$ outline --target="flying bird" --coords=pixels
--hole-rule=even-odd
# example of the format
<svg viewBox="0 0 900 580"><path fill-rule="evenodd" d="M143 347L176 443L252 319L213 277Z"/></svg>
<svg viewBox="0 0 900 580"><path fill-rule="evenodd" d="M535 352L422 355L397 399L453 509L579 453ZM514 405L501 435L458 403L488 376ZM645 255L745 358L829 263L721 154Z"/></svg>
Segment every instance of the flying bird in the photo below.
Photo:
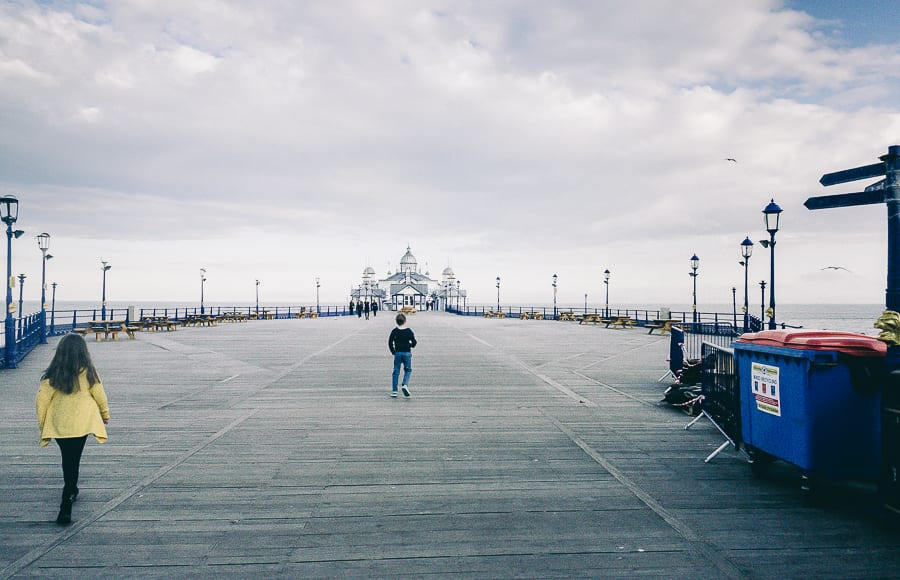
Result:
<svg viewBox="0 0 900 580"><path fill-rule="evenodd" d="M822 268L821 269L821 270L825 270L829 269L836 270L843 270L849 272L847 273L852 273L850 270L844 267L838 266L827 266Z"/></svg>
<svg viewBox="0 0 900 580"><path fill-rule="evenodd" d="M724 160L729 161L735 163L737 163L737 160L734 158L727 158Z"/></svg>

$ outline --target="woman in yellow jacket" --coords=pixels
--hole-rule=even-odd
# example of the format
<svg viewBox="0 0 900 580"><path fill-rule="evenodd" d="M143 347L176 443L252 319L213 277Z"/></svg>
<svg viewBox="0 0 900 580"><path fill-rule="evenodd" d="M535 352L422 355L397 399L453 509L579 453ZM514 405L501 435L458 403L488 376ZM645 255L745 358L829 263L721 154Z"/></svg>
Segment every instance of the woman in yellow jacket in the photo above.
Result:
<svg viewBox="0 0 900 580"><path fill-rule="evenodd" d="M60 524L70 524L72 504L77 498L80 460L88 435L92 433L100 444L107 440L106 426L110 418L105 391L93 365L84 338L77 334L68 334L61 339L49 367L44 371L36 399L37 417L41 435L40 446L47 446L51 439L55 439L61 451L64 485L59 513L56 521Z"/></svg>

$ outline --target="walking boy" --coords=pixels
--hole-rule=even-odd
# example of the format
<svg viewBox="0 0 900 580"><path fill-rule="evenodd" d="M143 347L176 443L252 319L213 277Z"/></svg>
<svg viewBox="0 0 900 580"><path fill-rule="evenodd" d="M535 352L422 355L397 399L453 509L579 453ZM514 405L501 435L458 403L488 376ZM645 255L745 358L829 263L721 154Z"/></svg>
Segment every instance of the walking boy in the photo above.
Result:
<svg viewBox="0 0 900 580"><path fill-rule="evenodd" d="M415 347L417 343L413 330L404 327L407 317L402 313L398 313L395 319L397 327L391 331L388 342L389 348L394 357L394 363L392 377L392 388L391 397L397 397L398 382L401 364L404 368L404 374L401 386L401 391L406 398L410 396L408 384L412 371L411 360L411 349Z"/></svg>

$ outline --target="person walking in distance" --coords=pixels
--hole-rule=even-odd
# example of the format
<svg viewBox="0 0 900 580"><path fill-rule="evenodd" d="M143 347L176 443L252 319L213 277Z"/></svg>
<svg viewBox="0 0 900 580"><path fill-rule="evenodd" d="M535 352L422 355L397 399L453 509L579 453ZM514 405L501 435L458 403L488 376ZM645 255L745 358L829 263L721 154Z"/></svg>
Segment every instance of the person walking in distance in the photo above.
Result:
<svg viewBox="0 0 900 580"><path fill-rule="evenodd" d="M364 311L365 319L369 321L370 311L370 304L367 300L364 304Z"/></svg>
<svg viewBox="0 0 900 580"><path fill-rule="evenodd" d="M361 319L362 313L362 300L358 301L356 305L356 309L357 317Z"/></svg>
<svg viewBox="0 0 900 580"><path fill-rule="evenodd" d="M415 347L417 343L414 333L410 328L405 328L406 316L402 313L398 313L395 319L397 327L392 330L389 336L388 345L394 359L392 378L392 388L391 397L398 397L398 383L401 365L405 368L403 378L400 389L405 397L409 397L410 393L408 384L412 369L412 358L411 349Z"/></svg>
<svg viewBox="0 0 900 580"><path fill-rule="evenodd" d="M373 317L377 317L378 308L378 304L376 300L373 300L371 304L371 308Z"/></svg>
<svg viewBox="0 0 900 580"><path fill-rule="evenodd" d="M78 485L80 461L88 435L92 434L100 444L108 440L106 426L110 418L106 395L98 374L92 363L84 338L77 334L66 334L58 344L53 359L42 375L36 398L37 419L40 431L40 446L47 446L52 438L60 447L64 485L60 507L56 522L63 525L71 523L72 506L79 493Z"/></svg>

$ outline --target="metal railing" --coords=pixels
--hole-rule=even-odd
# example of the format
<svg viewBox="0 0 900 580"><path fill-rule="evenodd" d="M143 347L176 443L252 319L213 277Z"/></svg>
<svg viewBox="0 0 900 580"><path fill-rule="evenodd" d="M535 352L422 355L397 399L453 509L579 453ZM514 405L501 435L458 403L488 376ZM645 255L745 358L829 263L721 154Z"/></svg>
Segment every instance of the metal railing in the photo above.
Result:
<svg viewBox="0 0 900 580"><path fill-rule="evenodd" d="M707 463L729 445L738 449L742 438L741 427L741 406L740 385L736 367L733 349L721 347L704 341L701 348L701 414L684 428L689 428L703 417L707 418L727 440L705 459Z"/></svg>

